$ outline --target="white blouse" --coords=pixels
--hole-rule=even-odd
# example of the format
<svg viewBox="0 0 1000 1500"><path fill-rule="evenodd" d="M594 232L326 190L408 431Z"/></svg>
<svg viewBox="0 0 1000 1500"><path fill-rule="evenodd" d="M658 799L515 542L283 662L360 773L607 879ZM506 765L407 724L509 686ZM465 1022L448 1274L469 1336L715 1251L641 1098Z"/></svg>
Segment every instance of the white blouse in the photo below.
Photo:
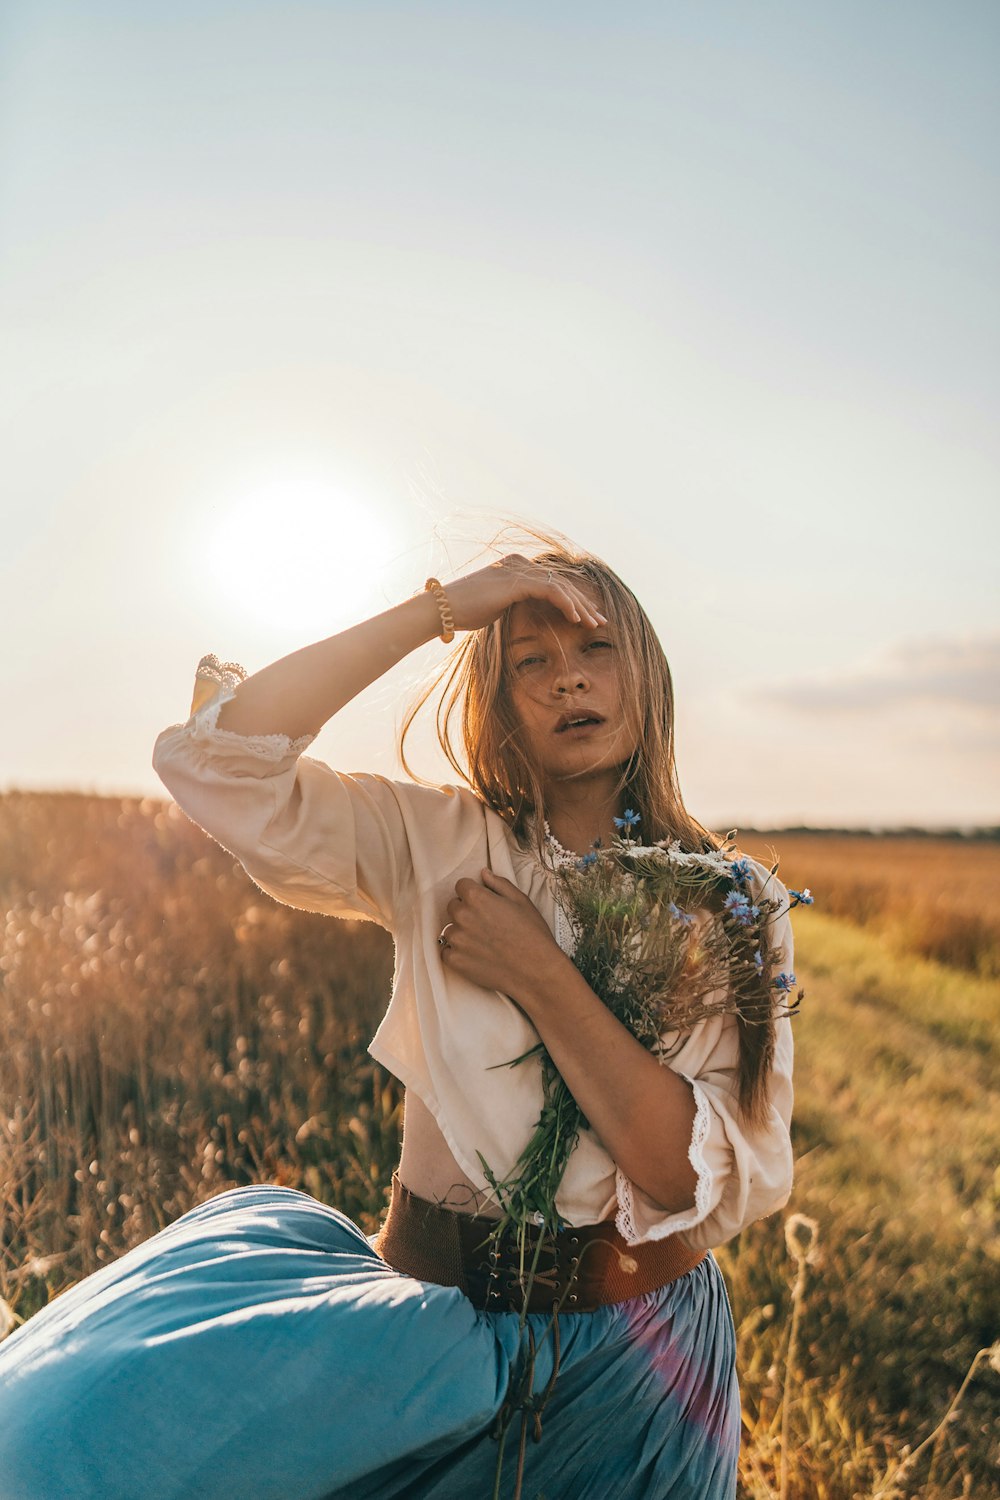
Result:
<svg viewBox="0 0 1000 1500"><path fill-rule="evenodd" d="M552 874L530 849L522 849L503 820L465 787L428 788L371 774L343 774L302 753L316 736L249 736L216 727L220 707L234 697L241 676L229 670L211 692L185 723L164 728L155 741L152 766L184 812L238 859L260 889L286 905L332 916L376 921L391 932L396 946L392 999L367 1051L427 1105L457 1163L487 1201L494 1199L476 1154L480 1152L499 1179L511 1170L537 1122L543 1103L540 1061L535 1057L513 1068L489 1069L529 1050L540 1038L526 1014L501 992L486 990L445 969L437 941L456 882L464 876L478 880L484 865L513 882L534 902L567 952L571 941L557 913ZM623 1174L591 1128L581 1131L556 1197L557 1211L571 1225L611 1218L631 1245L677 1233L694 1250L723 1244L751 1222L784 1206L791 1193L792 1031L788 1017L778 1017L768 1122L758 1132L745 1129L737 1114L738 1033L733 1015L703 1019L666 1063L691 1083L697 1108L687 1155L698 1177L694 1206L669 1214ZM778 947L778 970L793 971L793 945L787 889L772 875L767 894L781 904L769 936ZM756 895L769 877L766 868L751 859L751 888Z"/></svg>

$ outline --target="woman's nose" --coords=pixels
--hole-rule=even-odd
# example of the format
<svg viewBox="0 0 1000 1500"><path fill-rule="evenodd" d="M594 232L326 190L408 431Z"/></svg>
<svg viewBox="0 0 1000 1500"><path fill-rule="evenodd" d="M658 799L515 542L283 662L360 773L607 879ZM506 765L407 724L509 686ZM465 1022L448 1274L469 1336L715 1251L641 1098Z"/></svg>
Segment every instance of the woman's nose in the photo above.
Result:
<svg viewBox="0 0 1000 1500"><path fill-rule="evenodd" d="M575 690L577 691L586 690L588 683L586 675L579 667L567 665L556 672L553 685L556 693L560 694Z"/></svg>

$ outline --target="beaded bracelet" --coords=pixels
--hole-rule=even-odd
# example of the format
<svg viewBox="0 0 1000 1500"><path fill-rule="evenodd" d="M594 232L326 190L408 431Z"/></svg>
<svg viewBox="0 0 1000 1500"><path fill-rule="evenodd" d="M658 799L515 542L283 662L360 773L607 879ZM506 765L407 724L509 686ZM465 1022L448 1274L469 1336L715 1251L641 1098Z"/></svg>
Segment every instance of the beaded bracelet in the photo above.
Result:
<svg viewBox="0 0 1000 1500"><path fill-rule="evenodd" d="M438 580L432 577L426 581L424 588L433 594L440 613L443 628L440 638L444 643L450 643L455 637L455 625L450 603L442 586Z"/></svg>

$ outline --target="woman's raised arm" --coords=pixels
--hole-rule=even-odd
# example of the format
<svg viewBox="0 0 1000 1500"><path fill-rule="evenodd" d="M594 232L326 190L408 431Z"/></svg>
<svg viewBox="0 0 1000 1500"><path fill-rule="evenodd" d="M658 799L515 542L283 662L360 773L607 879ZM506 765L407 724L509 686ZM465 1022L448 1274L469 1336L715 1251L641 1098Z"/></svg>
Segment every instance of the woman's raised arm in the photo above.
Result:
<svg viewBox="0 0 1000 1500"><path fill-rule="evenodd" d="M237 688L235 697L220 708L218 727L245 735L285 734L291 739L317 733L330 717L407 655L442 632L441 617L433 594L424 592L349 629L290 653L247 677ZM586 597L568 581L556 579L525 557L513 555L445 585L457 630L473 630L489 624L514 602L531 598L546 599L572 618L594 627L598 622Z"/></svg>
<svg viewBox="0 0 1000 1500"><path fill-rule="evenodd" d="M355 626L286 655L247 677L237 688L235 697L221 707L217 727L246 735L286 734L292 739L317 732L336 712L413 650L431 640L441 631L441 618L433 595L425 592Z"/></svg>

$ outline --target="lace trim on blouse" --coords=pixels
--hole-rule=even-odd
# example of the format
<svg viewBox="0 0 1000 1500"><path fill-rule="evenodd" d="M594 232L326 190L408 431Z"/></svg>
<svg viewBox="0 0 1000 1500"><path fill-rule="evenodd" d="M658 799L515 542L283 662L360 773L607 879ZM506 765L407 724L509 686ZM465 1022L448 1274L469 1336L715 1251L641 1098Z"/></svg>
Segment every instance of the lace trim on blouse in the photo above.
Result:
<svg viewBox="0 0 1000 1500"><path fill-rule="evenodd" d="M578 857L565 849L555 838L546 820L543 825L548 859L543 862L543 867L552 875L557 868L567 863L575 863ZM572 957L576 947L576 937L562 907L562 903L557 899L555 903L555 935L558 945L568 956ZM533 839L533 828L529 828L529 837ZM538 854L531 842L532 852Z"/></svg>
<svg viewBox="0 0 1000 1500"><path fill-rule="evenodd" d="M645 1237L650 1240L658 1240L694 1227L708 1215L712 1198L713 1174L705 1159L704 1150L711 1126L711 1107L707 1096L696 1080L680 1073L692 1087L696 1105L696 1112L687 1157L697 1176L694 1208L690 1212L673 1215L653 1225ZM616 1193L618 1204L615 1222L616 1228L629 1243L638 1243L642 1238L642 1233L637 1227L632 1181L616 1166ZM549 859L548 868L554 870L566 864L578 862L578 856L565 849L554 836L546 821L544 828ZM558 900L556 904L556 939L562 950L572 957L575 946L575 936Z"/></svg>
<svg viewBox="0 0 1000 1500"><path fill-rule="evenodd" d="M247 735L217 726L220 708L235 697L237 688L247 677L246 669L236 662L221 662L213 652L201 658L197 669L189 723L193 739L202 744L213 745L221 749L234 749L263 761L276 762L290 755L297 756L317 738L313 733L293 739L284 734Z"/></svg>
<svg viewBox="0 0 1000 1500"><path fill-rule="evenodd" d="M705 1219L711 1206L713 1175L705 1160L704 1151L711 1124L711 1109L707 1096L697 1082L684 1074L678 1074L691 1084L696 1102L696 1111L687 1158L697 1175L694 1208L686 1214L674 1215L654 1224L644 1237L650 1240L657 1240L692 1228ZM619 1206L616 1216L616 1226L625 1239L635 1244L643 1237L636 1225L633 1184L616 1165L616 1191Z"/></svg>

